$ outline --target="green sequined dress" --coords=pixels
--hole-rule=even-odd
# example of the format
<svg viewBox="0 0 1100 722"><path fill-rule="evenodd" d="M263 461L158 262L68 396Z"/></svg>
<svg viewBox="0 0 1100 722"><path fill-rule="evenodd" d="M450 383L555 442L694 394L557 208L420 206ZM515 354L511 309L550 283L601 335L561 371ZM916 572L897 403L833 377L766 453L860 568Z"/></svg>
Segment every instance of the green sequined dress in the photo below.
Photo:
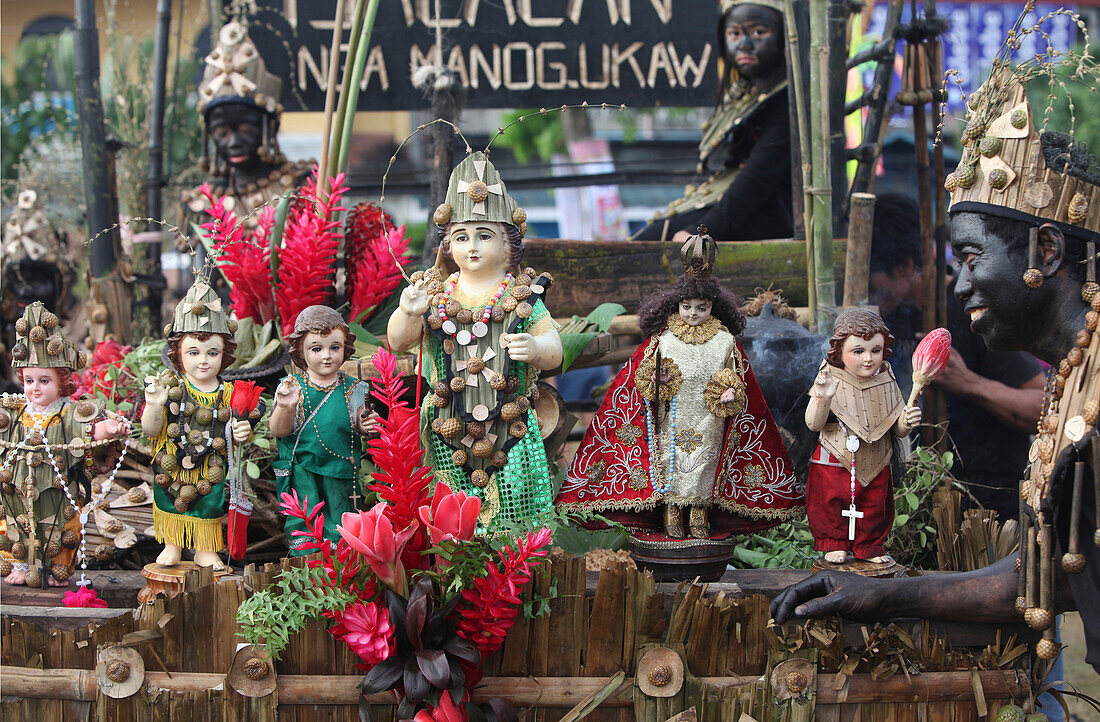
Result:
<svg viewBox="0 0 1100 722"><path fill-rule="evenodd" d="M513 361L498 341L502 333L528 333L536 337L557 327L540 297L550 280L541 276L530 284L532 295L511 291L523 284L513 280L504 294L510 312L498 306L485 334L462 345L457 335L436 327L440 322L434 307L426 314L425 374L433 388L422 406L422 438L426 438L427 462L434 468L435 478L452 488L483 499L478 530L491 533L514 527L528 528L540 524L552 511L552 482L542 438L532 403L537 396L536 384L540 371L526 363ZM457 322L459 332L472 329L485 307L489 297L468 297L456 289L451 299L473 314L472 323Z"/></svg>

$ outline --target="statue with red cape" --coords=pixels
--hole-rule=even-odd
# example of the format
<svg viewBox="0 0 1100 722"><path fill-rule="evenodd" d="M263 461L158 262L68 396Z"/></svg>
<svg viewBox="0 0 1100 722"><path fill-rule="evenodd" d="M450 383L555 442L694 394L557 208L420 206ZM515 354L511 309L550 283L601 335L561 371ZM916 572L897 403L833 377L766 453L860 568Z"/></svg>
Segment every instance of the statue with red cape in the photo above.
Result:
<svg viewBox="0 0 1100 722"><path fill-rule="evenodd" d="M681 248L685 272L672 288L645 301L639 309L639 324L646 338L613 381L572 462L556 502L562 513L580 513L587 526L605 525L594 513L629 528L634 559L665 579L721 576L734 549L736 535L763 530L804 514L805 495L745 354L735 339L746 323L737 298L711 276L716 249L703 226Z"/></svg>

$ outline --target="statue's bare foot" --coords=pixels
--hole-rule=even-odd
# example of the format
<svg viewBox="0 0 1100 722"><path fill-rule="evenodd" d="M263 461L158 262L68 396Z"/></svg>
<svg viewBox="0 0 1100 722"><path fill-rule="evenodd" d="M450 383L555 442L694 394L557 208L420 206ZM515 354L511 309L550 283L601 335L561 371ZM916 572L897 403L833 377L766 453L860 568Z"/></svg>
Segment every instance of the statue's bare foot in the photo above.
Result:
<svg viewBox="0 0 1100 722"><path fill-rule="evenodd" d="M207 567L212 567L214 571L220 571L224 568L224 564L217 553L210 551L196 551L194 555L194 562L200 566Z"/></svg>
<svg viewBox="0 0 1100 722"><path fill-rule="evenodd" d="M883 564L890 563L894 561L889 555L883 555L881 556L877 556L870 559L868 561L878 564Z"/></svg>
<svg viewBox="0 0 1100 722"><path fill-rule="evenodd" d="M4 580L6 583L14 585L25 585L25 580L26 572L21 570L16 569L11 572Z"/></svg>
<svg viewBox="0 0 1100 722"><path fill-rule="evenodd" d="M60 587L69 586L71 582L68 578L64 581L60 581L55 578L52 574L47 576L47 582L49 586L54 587Z"/></svg>
<svg viewBox="0 0 1100 722"><path fill-rule="evenodd" d="M834 564L840 564L845 562L847 558L847 552L843 551L830 551L825 554L825 561Z"/></svg>
<svg viewBox="0 0 1100 722"><path fill-rule="evenodd" d="M174 566L180 562L182 550L178 545L170 544L166 544L164 549L156 559L156 563L165 566Z"/></svg>

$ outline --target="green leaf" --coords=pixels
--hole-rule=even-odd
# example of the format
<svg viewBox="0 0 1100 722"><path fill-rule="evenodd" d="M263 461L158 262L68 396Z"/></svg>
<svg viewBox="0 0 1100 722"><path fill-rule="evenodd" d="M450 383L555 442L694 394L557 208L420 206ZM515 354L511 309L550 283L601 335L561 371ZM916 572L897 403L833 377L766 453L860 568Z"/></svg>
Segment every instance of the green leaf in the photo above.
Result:
<svg viewBox="0 0 1100 722"><path fill-rule="evenodd" d="M911 510L917 510L920 506L919 501L915 493L911 492L907 492L904 497L907 504Z"/></svg>
<svg viewBox="0 0 1100 722"><path fill-rule="evenodd" d="M895 517L894 526L901 526L907 523L910 517L908 514L900 514Z"/></svg>
<svg viewBox="0 0 1100 722"><path fill-rule="evenodd" d="M586 316L587 320L596 326L602 332L607 332L611 324L616 317L625 313L626 311L625 307L617 303L603 303L598 306Z"/></svg>
<svg viewBox="0 0 1100 722"><path fill-rule="evenodd" d="M250 460L250 461L245 462L245 472L249 477L254 479L259 478L260 474L260 470L258 465L254 462Z"/></svg>
<svg viewBox="0 0 1100 722"><path fill-rule="evenodd" d="M564 373L597 335L596 333L569 333L561 335L563 352L562 371Z"/></svg>
<svg viewBox="0 0 1100 722"><path fill-rule="evenodd" d="M373 346L380 347L386 347L386 342L359 324L354 322L349 324L349 328L355 336L357 342L364 342Z"/></svg>

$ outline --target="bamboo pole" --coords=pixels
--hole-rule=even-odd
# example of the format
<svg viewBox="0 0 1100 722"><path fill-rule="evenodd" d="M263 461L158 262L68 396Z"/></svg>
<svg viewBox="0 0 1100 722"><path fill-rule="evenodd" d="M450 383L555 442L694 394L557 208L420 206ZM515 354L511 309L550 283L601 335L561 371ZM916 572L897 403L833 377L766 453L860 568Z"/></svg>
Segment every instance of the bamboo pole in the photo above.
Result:
<svg viewBox="0 0 1100 722"><path fill-rule="evenodd" d="M810 108L817 111L817 116L810 126L812 162L811 172L813 183L810 193L812 197L812 227L807 229L813 250L814 325L819 333L828 332L831 328L835 307L835 281L832 256L832 225L831 155L828 135L830 126L829 89L829 34L828 3L810 2L811 63L810 94Z"/></svg>
<svg viewBox="0 0 1100 722"><path fill-rule="evenodd" d="M328 158L339 158L346 117L350 86L357 85L350 68L345 64L334 122L335 127L330 138L323 139L328 145ZM365 14L366 0L356 0L356 5L354 19L349 39L347 54L348 59L354 58L357 52ZM335 172L339 172L338 167ZM354 114L354 105L352 112Z"/></svg>
<svg viewBox="0 0 1100 722"><path fill-rule="evenodd" d="M970 671L926 673L909 677L900 674L878 682L867 674L851 675L844 694L832 688L833 675L817 677L817 704L848 704L913 701L942 702L974 700L974 689ZM571 707L605 687L608 679L601 677L485 677L472 695L474 702L484 702L499 696L517 706L550 707ZM98 692L94 672L77 669L42 669L2 666L0 672L3 679L5 696L39 699L94 701ZM350 705L359 703L361 675L277 675L277 692L280 705ZM193 692L218 688L225 683L225 674L210 673L146 671L145 677L150 688L179 692ZM979 671L985 697L994 700L1016 698L1026 693L1026 674L1016 670ZM602 702L603 707L633 707L633 679L627 677L619 689ZM742 676L701 677L699 681L719 688L736 688L759 681L759 675ZM362 696L367 704L394 704L393 694L386 692Z"/></svg>
<svg viewBox="0 0 1100 722"><path fill-rule="evenodd" d="M336 168L338 172L343 172L347 169L351 138L353 130L355 113L361 88L359 83L363 73L370 48L370 41L377 12L379 0L369 0L364 20L360 30L361 34L354 58L353 72L352 76L354 80L348 89L348 99L346 117L342 131L339 146L339 151L336 155Z"/></svg>
<svg viewBox="0 0 1100 722"><path fill-rule="evenodd" d="M336 78L339 67L340 47L343 28L345 0L337 0L329 62L322 132L322 145L318 173L318 192L326 192L329 187L328 181L329 175L329 157L328 153L331 135L336 86L337 82Z"/></svg>
<svg viewBox="0 0 1100 722"><path fill-rule="evenodd" d="M803 202L803 213L806 243L807 282L808 304L811 310L815 308L814 265L814 256L810 233L812 225L812 190L810 134L806 107L805 88L802 78L802 66L797 24L792 0L785 0L785 23L787 30L789 56L788 60L792 82L790 86L796 111L802 180Z"/></svg>
<svg viewBox="0 0 1100 722"><path fill-rule="evenodd" d="M848 239L846 252L843 305L847 307L864 305L868 302L869 288L869 260L875 204L875 196L870 193L852 193Z"/></svg>

